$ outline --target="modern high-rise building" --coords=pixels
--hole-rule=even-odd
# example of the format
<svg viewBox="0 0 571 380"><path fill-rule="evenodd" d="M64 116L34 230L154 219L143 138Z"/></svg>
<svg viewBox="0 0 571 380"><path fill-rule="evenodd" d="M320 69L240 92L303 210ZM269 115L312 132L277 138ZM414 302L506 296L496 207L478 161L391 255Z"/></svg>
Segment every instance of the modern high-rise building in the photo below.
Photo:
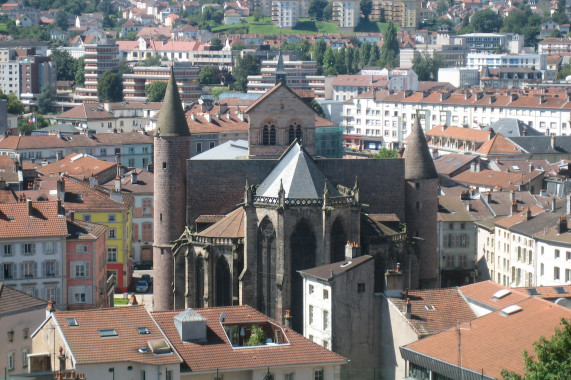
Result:
<svg viewBox="0 0 571 380"><path fill-rule="evenodd" d="M337 23L339 27L348 30L353 31L355 27L359 24L360 16L360 4L358 0L344 0L340 1L333 1L333 22Z"/></svg>
<svg viewBox="0 0 571 380"><path fill-rule="evenodd" d="M91 44L85 44L85 82L83 88L76 88L76 93L73 101L80 103L91 103L98 102L97 89L97 85L99 80L105 72L109 71L114 72L118 72L119 56L119 48L114 39L103 39Z"/></svg>

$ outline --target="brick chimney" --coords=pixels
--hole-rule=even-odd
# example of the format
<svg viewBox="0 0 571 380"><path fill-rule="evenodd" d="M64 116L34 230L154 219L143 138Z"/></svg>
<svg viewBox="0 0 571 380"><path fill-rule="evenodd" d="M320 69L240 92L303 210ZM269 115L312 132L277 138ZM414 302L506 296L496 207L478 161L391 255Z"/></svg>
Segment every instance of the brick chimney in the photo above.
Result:
<svg viewBox="0 0 571 380"><path fill-rule="evenodd" d="M26 199L27 209L28 216L31 217L33 216L33 212L32 201L31 199Z"/></svg>
<svg viewBox="0 0 571 380"><path fill-rule="evenodd" d="M552 198L551 203L551 211L554 212L556 208L556 198Z"/></svg>
<svg viewBox="0 0 571 380"><path fill-rule="evenodd" d="M347 243L345 249L345 257L347 260L360 256L360 246L357 242L353 242L347 241Z"/></svg>
<svg viewBox="0 0 571 380"><path fill-rule="evenodd" d="M531 219L532 214L530 208L528 207L525 213L526 219L527 220Z"/></svg>
<svg viewBox="0 0 571 380"><path fill-rule="evenodd" d="M54 313L56 311L54 302L52 301L48 301L48 304L46 310L46 318L50 316L50 314Z"/></svg>
<svg viewBox="0 0 571 380"><path fill-rule="evenodd" d="M74 221L75 219L75 213L74 211L70 211L69 213L69 217L71 221Z"/></svg>
<svg viewBox="0 0 571 380"><path fill-rule="evenodd" d="M565 216L562 216L559 218L558 229L559 234L563 233L568 232L568 225L567 220Z"/></svg>
<svg viewBox="0 0 571 380"><path fill-rule="evenodd" d="M407 319L411 319L412 313L412 306L410 300L410 298L407 298L406 301L406 317Z"/></svg>
<svg viewBox="0 0 571 380"><path fill-rule="evenodd" d="M491 201L491 195L492 197L491 191L488 190L486 193L486 199L487 203L490 203Z"/></svg>

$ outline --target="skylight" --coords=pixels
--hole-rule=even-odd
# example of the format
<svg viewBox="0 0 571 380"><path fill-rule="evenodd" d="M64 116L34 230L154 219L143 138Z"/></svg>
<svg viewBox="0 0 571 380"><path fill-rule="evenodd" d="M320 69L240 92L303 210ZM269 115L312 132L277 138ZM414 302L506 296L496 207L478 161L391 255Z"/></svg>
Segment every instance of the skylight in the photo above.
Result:
<svg viewBox="0 0 571 380"><path fill-rule="evenodd" d="M425 305L426 310L431 311L432 311L437 309L432 305Z"/></svg>
<svg viewBox="0 0 571 380"><path fill-rule="evenodd" d="M115 329L101 329L103 330L98 330L100 337L104 338L105 337L111 337L118 336L118 335Z"/></svg>
<svg viewBox="0 0 571 380"><path fill-rule="evenodd" d="M453 161L454 161L455 158L451 157L453 158L450 158L445 162L449 163Z"/></svg>
<svg viewBox="0 0 571 380"><path fill-rule="evenodd" d="M566 294L568 293L566 289L563 287L555 287L555 292L556 290L557 294Z"/></svg>
<svg viewBox="0 0 571 380"><path fill-rule="evenodd" d="M507 307L506 307L501 311L501 315L506 316L514 314L519 311L522 310L522 307L517 305L511 305Z"/></svg>
<svg viewBox="0 0 571 380"><path fill-rule="evenodd" d="M139 335L143 335L150 334L150 330L149 332L148 328L144 327L137 327L137 332L138 330Z"/></svg>
<svg viewBox="0 0 571 380"><path fill-rule="evenodd" d="M526 289L528 293L529 294L533 296L535 296L540 295L539 291L535 288L529 288L531 289Z"/></svg>
<svg viewBox="0 0 571 380"><path fill-rule="evenodd" d="M67 323L69 327L74 327L78 326L78 323L76 319L74 318L66 318Z"/></svg>
<svg viewBox="0 0 571 380"><path fill-rule="evenodd" d="M512 293L511 292L509 289L503 289L494 293L492 298L493 300L497 300L502 298Z"/></svg>

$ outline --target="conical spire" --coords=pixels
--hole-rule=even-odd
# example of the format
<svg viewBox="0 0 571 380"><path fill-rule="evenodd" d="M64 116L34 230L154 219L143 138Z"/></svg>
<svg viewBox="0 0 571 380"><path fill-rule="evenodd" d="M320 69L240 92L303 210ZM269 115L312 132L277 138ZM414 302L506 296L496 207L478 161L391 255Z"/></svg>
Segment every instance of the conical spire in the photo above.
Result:
<svg viewBox="0 0 571 380"><path fill-rule="evenodd" d="M285 81L286 79L286 73L283 59L281 49L279 51L278 57L278 61L276 71L276 84L279 84L282 80Z"/></svg>
<svg viewBox="0 0 571 380"><path fill-rule="evenodd" d="M166 90L157 125L156 136L164 137L187 136L191 136L189 131L177 86L174 76L174 72L171 67L171 75Z"/></svg>
<svg viewBox="0 0 571 380"><path fill-rule="evenodd" d="M405 179L408 180L422 179L437 178L437 172L432 158L429 151L427 142L419 121L419 116L417 113L406 147L403 158L405 159Z"/></svg>

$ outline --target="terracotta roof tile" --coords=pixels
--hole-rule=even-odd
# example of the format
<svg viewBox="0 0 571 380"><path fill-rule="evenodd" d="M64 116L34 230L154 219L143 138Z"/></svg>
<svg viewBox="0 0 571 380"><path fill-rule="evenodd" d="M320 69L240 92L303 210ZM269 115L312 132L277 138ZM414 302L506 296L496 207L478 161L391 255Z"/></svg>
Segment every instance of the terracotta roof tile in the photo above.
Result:
<svg viewBox="0 0 571 380"><path fill-rule="evenodd" d="M72 220L68 218L67 221L68 231L69 235L67 239L70 240L95 240L100 237L105 235L107 230L107 226L95 223L82 221L76 219Z"/></svg>
<svg viewBox="0 0 571 380"><path fill-rule="evenodd" d="M152 194L154 191L154 174L146 170L140 169L135 169L122 175L121 182L121 192L126 193L137 195L138 194ZM113 179L102 186L109 190L113 190L115 187L115 183ZM137 182L133 184L133 173L136 173L137 178Z"/></svg>
<svg viewBox="0 0 571 380"><path fill-rule="evenodd" d="M244 238L244 208L239 207L211 226L196 234L199 236L223 238Z"/></svg>
<svg viewBox="0 0 571 380"><path fill-rule="evenodd" d="M534 178L543 174L542 172L524 173L519 173L503 172L486 169L477 172L469 171L465 171L451 178L456 182L476 186L484 186L493 188L498 186L507 190L516 188L517 185L527 183Z"/></svg>
<svg viewBox="0 0 571 380"><path fill-rule="evenodd" d="M112 168L117 166L116 163L97 159L91 156L80 154L70 154L60 160L47 165L38 167L38 172L39 172L45 175L50 175L50 173L64 173L74 177L88 178L92 176L95 176Z"/></svg>
<svg viewBox="0 0 571 380"><path fill-rule="evenodd" d="M297 333L274 321L263 314L248 306L236 306L214 308L194 309L207 321L207 342L182 342L174 323L174 317L181 311L153 312L152 316L181 356L192 372L213 372L217 370L232 370L286 366L329 364L344 364L346 359L306 339ZM243 349L233 349L219 321L222 312L226 313L226 324L233 324L259 322L270 322L282 327L290 344Z"/></svg>
<svg viewBox="0 0 571 380"><path fill-rule="evenodd" d="M147 346L149 340L165 339L164 335L143 305L126 307L55 312L52 316L56 320L77 364L90 364L116 362L130 362L160 365L182 363L181 359L176 353L156 355L150 352L142 353L137 350L141 347ZM117 333L117 337L100 337L98 330L115 329ZM136 327L147 327L149 334L140 335ZM78 326L69 326L65 318L75 318Z"/></svg>
<svg viewBox="0 0 571 380"><path fill-rule="evenodd" d="M459 287L459 289L469 302L474 302L478 304L483 305L490 310L498 310L510 305L515 304L529 297L529 295L515 289L511 289L489 280ZM508 294L500 298L494 299L494 295L499 291L506 290L511 290Z"/></svg>
<svg viewBox="0 0 571 380"><path fill-rule="evenodd" d="M75 107L70 110L58 115L57 119L87 120L100 120L115 119L114 115L107 111L92 104L82 104Z"/></svg>
<svg viewBox="0 0 571 380"><path fill-rule="evenodd" d="M500 226L498 227L508 228L520 223L524 222L528 220L527 214L527 210L529 210L531 214L531 218L541 213L545 212L545 209L541 208L541 206L533 205L528 208L524 210L519 210L518 212L500 219L495 222L495 225Z"/></svg>
<svg viewBox="0 0 571 380"><path fill-rule="evenodd" d="M35 309L44 308L47 306L47 302L40 299L6 286L0 283L0 317L6 314L10 314L22 312Z"/></svg>
<svg viewBox="0 0 571 380"><path fill-rule="evenodd" d="M541 286L533 287L517 288L513 288L521 292L525 292L530 295L541 298L550 300L554 300L560 298L571 298L571 284L567 285L557 286ZM533 288L538 294L534 294L527 292ZM557 290L557 289L565 291L564 293Z"/></svg>
<svg viewBox="0 0 571 380"><path fill-rule="evenodd" d="M67 227L64 214L58 215L58 202L43 202L25 201L16 203L0 204L0 238L25 238L45 236L68 236Z"/></svg>

